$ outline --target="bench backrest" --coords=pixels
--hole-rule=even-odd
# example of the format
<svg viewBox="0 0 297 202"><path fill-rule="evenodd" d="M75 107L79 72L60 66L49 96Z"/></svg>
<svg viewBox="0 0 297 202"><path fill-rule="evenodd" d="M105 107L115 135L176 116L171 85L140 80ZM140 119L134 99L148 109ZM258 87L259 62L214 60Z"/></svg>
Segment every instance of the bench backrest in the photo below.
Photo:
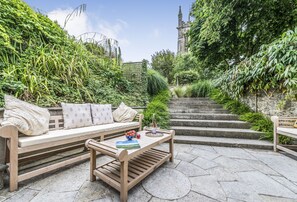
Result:
<svg viewBox="0 0 297 202"><path fill-rule="evenodd" d="M297 117L291 117L285 118L287 117L281 117L278 121L278 126L280 127L291 128L295 127L294 126L295 121L296 123Z"/></svg>
<svg viewBox="0 0 297 202"><path fill-rule="evenodd" d="M49 111L51 116L50 119L49 126L49 130L56 130L64 128L64 125L63 112L61 107L55 107L51 108L48 108ZM3 118L3 114L4 110L2 109L0 109L0 124ZM141 109L141 110L146 108L144 107L132 107L137 110ZM138 114L136 118L139 119L139 115ZM113 108L114 111L117 108Z"/></svg>

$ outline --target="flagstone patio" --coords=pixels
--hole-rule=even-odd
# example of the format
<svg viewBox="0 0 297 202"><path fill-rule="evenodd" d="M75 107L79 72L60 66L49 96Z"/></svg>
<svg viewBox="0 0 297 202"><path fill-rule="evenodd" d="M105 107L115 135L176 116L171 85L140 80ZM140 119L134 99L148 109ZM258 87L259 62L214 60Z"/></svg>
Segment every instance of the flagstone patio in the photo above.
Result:
<svg viewBox="0 0 297 202"><path fill-rule="evenodd" d="M137 186L129 192L129 201L149 201L153 202L158 201L204 201L208 202L223 201L288 201L297 201L297 160L279 153L275 153L271 151L234 148L214 147L210 146L175 144L175 163L168 162L157 170ZM61 201L119 201L119 193L101 181L89 182L89 163L86 162L65 170L49 175L42 176L36 179L21 184L19 191L10 193L7 189L0 191L0 201L20 201L24 202L29 201L34 202ZM104 163L111 159L103 156L98 158L98 163ZM168 145L162 145L158 147L162 149L167 149Z"/></svg>

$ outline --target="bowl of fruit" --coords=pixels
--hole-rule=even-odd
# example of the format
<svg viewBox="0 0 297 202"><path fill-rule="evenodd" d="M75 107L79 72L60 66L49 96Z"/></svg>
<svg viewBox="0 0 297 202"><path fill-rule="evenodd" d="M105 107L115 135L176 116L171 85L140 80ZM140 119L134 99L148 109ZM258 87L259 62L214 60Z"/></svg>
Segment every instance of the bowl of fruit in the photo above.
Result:
<svg viewBox="0 0 297 202"><path fill-rule="evenodd" d="M133 130L126 132L125 135L128 140L132 140L132 138L134 138L136 134L136 131L134 130Z"/></svg>

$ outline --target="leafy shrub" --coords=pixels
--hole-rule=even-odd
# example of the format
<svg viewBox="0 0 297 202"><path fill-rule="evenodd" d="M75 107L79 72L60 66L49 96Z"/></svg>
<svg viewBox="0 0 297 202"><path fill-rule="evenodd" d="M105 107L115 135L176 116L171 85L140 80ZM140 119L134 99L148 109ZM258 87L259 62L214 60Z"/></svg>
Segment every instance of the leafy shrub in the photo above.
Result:
<svg viewBox="0 0 297 202"><path fill-rule="evenodd" d="M189 86L185 86L184 97L193 97L193 85L187 85Z"/></svg>
<svg viewBox="0 0 297 202"><path fill-rule="evenodd" d="M185 97L185 96L187 92L187 87L189 86L178 86L174 88L174 91L178 98L179 97Z"/></svg>
<svg viewBox="0 0 297 202"><path fill-rule="evenodd" d="M155 95L164 90L168 89L168 85L165 78L162 75L156 71L152 69L149 69L147 72L147 79L148 83L147 86L147 90L150 95Z"/></svg>
<svg viewBox="0 0 297 202"><path fill-rule="evenodd" d="M273 141L273 123L270 119L266 117L262 114L260 113L256 113L250 112L240 116L240 120L246 121L251 123L252 124L252 128L251 129L258 131L264 132L265 135L261 138L266 139L272 141ZM292 139L288 137L284 136L279 136L279 141L283 144L290 144L292 141Z"/></svg>
<svg viewBox="0 0 297 202"><path fill-rule="evenodd" d="M225 93L224 93L221 91L215 88L215 90L214 88L210 94L210 98L214 100L218 103L221 104L225 104L227 102L231 100L231 98Z"/></svg>
<svg viewBox="0 0 297 202"><path fill-rule="evenodd" d="M226 102L224 106L224 108L225 108L231 111L232 113L240 115L247 113L251 111L249 107L236 100L231 100L227 102Z"/></svg>
<svg viewBox="0 0 297 202"><path fill-rule="evenodd" d="M151 61L152 61L151 64L152 68L157 71L162 75L167 78L169 83L172 83L173 77L174 60L175 56L174 52L171 51L167 49L168 50L164 50L163 48L163 50L155 52L152 56Z"/></svg>
<svg viewBox="0 0 297 202"><path fill-rule="evenodd" d="M198 80L200 76L198 72L194 70L185 70L187 71L182 71L175 74L174 77L177 84L182 85L186 84L190 84L194 82L198 81Z"/></svg>
<svg viewBox="0 0 297 202"><path fill-rule="evenodd" d="M296 50L297 46L297 26L294 30L290 30L286 32L278 39L267 45L263 45L258 53L246 59L233 68L227 71L217 79L216 86L220 87L223 91L228 92L232 98L241 97L245 92L270 91L280 90L278 91L285 92L296 95L297 85L297 54Z"/></svg>
<svg viewBox="0 0 297 202"><path fill-rule="evenodd" d="M150 126L150 125L152 121L153 114L155 114L156 122L157 120L158 127L165 129L167 129L169 126L169 116L168 103L171 97L170 91L168 90L166 90L161 92L153 98L151 102L147 105L147 109L144 112L144 119L143 124L146 126Z"/></svg>
<svg viewBox="0 0 297 202"><path fill-rule="evenodd" d="M207 81L200 81L196 83L191 85L178 86L174 88L174 90L175 94L179 97L204 97L209 96L213 88L211 82Z"/></svg>
<svg viewBox="0 0 297 202"><path fill-rule="evenodd" d="M184 53L176 56L174 63L174 72L177 73L183 71L192 70L198 70L199 72L199 67L198 62L196 57L195 57L190 53Z"/></svg>
<svg viewBox="0 0 297 202"><path fill-rule="evenodd" d="M191 86L191 97L205 97L209 96L210 92L211 92L213 87L212 88L212 84L208 81L200 81L196 83Z"/></svg>

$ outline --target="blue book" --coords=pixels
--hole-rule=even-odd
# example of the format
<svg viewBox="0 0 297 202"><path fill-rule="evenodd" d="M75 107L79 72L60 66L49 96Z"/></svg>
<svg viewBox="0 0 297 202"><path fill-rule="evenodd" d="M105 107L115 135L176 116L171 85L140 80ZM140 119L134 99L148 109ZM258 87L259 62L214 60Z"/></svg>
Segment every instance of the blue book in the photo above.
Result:
<svg viewBox="0 0 297 202"><path fill-rule="evenodd" d="M136 149L140 148L140 146L137 140L127 140L125 141L117 141L116 144L116 148L127 149L127 150L130 149Z"/></svg>

